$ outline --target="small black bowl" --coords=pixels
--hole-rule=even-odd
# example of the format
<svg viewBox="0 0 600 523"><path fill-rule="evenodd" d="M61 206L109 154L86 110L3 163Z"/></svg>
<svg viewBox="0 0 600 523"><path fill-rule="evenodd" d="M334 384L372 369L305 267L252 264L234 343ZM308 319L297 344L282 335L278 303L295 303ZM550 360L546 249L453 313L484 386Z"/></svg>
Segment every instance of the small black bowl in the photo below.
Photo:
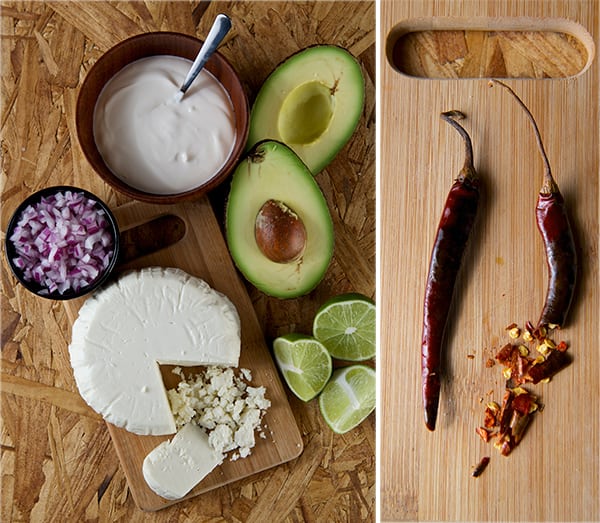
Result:
<svg viewBox="0 0 600 523"><path fill-rule="evenodd" d="M119 229L115 217L107 205L95 195L81 188L70 186L53 186L41 190L29 196L19 205L10 219L6 233L5 244L5 249L9 265L14 275L25 288L38 296L54 300L66 300L78 298L92 292L105 282L116 265L119 253ZM113 254L107 267L89 284L77 290L69 289L61 293L57 290L49 292L46 286L33 280L26 281L22 270L13 262L19 255L14 244L10 239L25 209L30 205L36 205L45 197L49 197L55 194L67 191L83 194L87 198L94 201L97 207L104 211L108 224L108 228L113 240Z"/></svg>

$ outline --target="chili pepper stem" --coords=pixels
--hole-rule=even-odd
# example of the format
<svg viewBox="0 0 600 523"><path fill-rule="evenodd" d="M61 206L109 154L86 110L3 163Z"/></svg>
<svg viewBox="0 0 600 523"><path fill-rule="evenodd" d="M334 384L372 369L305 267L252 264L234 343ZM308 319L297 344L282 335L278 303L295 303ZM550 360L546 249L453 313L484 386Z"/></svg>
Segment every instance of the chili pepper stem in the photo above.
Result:
<svg viewBox="0 0 600 523"><path fill-rule="evenodd" d="M490 82L491 85L498 84L510 93L525 112L533 128L538 148L544 164L544 177L542 187L539 192L542 194L552 194L560 192L552 175L550 165L543 143L538 125L530 110L512 88L502 81L493 78Z"/></svg>
<svg viewBox="0 0 600 523"><path fill-rule="evenodd" d="M455 119L465 119L465 114L457 110L452 110L441 113L441 118L456 129L464 140L465 148L465 155L464 164L457 178L460 182L466 179L471 180L476 178L476 174L473 162L473 150L471 138L467 132Z"/></svg>

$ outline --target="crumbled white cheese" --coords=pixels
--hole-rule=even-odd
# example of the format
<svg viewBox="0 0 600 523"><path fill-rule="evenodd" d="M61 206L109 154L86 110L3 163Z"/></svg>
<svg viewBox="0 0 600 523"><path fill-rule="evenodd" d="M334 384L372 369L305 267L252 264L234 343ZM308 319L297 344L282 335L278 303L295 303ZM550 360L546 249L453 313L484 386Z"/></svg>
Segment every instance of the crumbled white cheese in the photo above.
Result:
<svg viewBox="0 0 600 523"><path fill-rule="evenodd" d="M265 386L253 387L248 384L252 377L249 369L239 369L239 375L234 374L234 369L215 366L210 366L196 375L186 379L179 366L172 370L182 378L176 389L172 389L167 392L177 429L191 422L197 424L207 432L209 444L215 451L223 453L234 452L229 459L234 460L248 456L255 445L255 430L261 437L265 437L261 426L262 418L271 404L265 396Z"/></svg>

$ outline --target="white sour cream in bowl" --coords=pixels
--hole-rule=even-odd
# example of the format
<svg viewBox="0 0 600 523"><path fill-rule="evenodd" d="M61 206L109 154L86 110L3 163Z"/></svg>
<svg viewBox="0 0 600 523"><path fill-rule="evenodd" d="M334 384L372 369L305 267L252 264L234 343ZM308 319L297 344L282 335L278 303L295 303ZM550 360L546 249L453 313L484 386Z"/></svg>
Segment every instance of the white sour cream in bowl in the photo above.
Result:
<svg viewBox="0 0 600 523"><path fill-rule="evenodd" d="M94 109L93 127L94 139L104 162L115 175L130 186L148 193L162 195L178 194L201 186L213 177L227 161L233 149L236 135L233 105L225 89L211 73L203 69L180 102L176 101L176 94L191 65L191 61L177 56L161 55L143 58L129 64L110 79L101 92Z"/></svg>

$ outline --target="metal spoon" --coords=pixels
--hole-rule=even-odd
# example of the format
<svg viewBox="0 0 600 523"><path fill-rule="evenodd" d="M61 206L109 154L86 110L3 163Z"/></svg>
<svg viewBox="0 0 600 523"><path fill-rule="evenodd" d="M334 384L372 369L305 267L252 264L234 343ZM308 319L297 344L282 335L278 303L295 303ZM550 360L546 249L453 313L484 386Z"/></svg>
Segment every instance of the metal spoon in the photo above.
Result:
<svg viewBox="0 0 600 523"><path fill-rule="evenodd" d="M213 53L217 48L231 27L231 21L229 17L224 14L218 14L186 77L175 98L177 102L181 101L185 93Z"/></svg>

